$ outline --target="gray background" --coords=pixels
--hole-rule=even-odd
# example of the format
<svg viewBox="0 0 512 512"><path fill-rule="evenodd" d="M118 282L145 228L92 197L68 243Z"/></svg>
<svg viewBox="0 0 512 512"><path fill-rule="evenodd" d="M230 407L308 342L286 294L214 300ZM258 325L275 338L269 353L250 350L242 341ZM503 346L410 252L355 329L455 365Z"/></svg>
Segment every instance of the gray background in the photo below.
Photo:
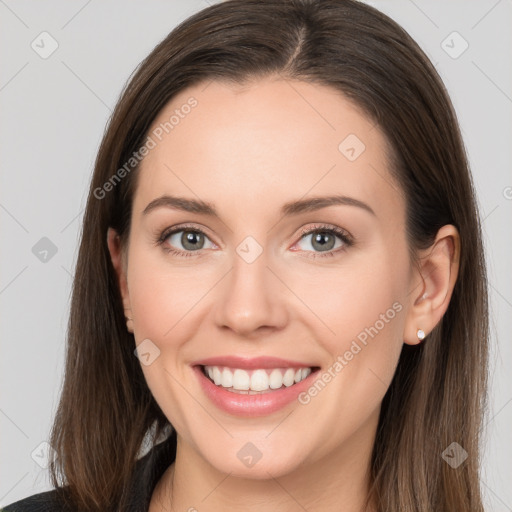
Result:
<svg viewBox="0 0 512 512"><path fill-rule="evenodd" d="M66 326L80 224L95 156L106 123L122 87L138 63L179 22L210 3L205 0L152 1L90 0L28 1L0 0L0 106L1 181L0 192L1 262L0 272L1 344L0 377L0 506L50 488L46 464L48 430L58 401L63 371ZM492 315L492 361L490 402L483 469L483 486L488 511L512 511L512 371L512 345L509 340L512 327L511 217L512 203L511 147L512 143L512 0L444 1L390 0L369 2L399 22L416 39L440 71L457 110L474 175L483 221L488 258ZM32 41L38 52L51 50L51 38L39 35L46 30L59 45L55 52L44 59L31 47Z"/></svg>

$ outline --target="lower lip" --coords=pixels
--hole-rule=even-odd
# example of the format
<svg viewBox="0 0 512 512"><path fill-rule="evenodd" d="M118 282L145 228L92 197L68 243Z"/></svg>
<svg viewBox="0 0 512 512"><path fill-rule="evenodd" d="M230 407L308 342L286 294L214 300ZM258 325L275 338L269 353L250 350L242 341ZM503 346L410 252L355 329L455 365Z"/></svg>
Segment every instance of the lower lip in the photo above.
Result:
<svg viewBox="0 0 512 512"><path fill-rule="evenodd" d="M310 386L313 379L317 376L318 370L314 371L305 379L289 387L282 388L265 393L250 395L231 392L220 386L215 385L210 379L206 377L201 366L194 366L193 369L197 375L201 386L206 395L217 407L226 412L237 416L250 417L255 417L267 415L280 410L298 398L299 394L304 391Z"/></svg>

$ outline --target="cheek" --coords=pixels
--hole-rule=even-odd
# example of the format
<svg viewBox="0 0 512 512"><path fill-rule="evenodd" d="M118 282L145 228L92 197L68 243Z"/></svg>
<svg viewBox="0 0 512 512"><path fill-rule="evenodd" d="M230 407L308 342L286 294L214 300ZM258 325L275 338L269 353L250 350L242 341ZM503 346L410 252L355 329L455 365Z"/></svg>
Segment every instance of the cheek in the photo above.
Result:
<svg viewBox="0 0 512 512"><path fill-rule="evenodd" d="M302 286L294 288L319 321L315 321L316 338L330 356L331 362L328 366L332 374L339 375L334 386L338 394L348 392L354 397L365 397L377 404L391 382L403 343L402 337L404 326L406 306L404 300L408 276L408 256L405 250L389 251L389 256L384 252L353 259L338 271L301 280Z"/></svg>
<svg viewBox="0 0 512 512"><path fill-rule="evenodd" d="M189 296L193 293L162 268L162 264L148 251L135 246L129 255L128 272L128 288L134 326L135 343L138 348L141 367L150 390L160 404L162 396L167 396L174 404L178 403L171 376L176 376L181 382L183 369L176 366L177 354L182 340L191 335L182 329L187 329L187 321L181 321L188 308ZM146 353L150 356L144 359ZM181 375L176 375L177 370Z"/></svg>
<svg viewBox="0 0 512 512"><path fill-rule="evenodd" d="M183 392L178 383L188 382L196 378L191 373L190 362L198 357L193 345L188 342L198 337L197 332L204 324L204 316L212 296L208 294L225 270L211 265L200 265L192 256L190 264L187 260L170 263L166 253L159 248L146 247L141 243L132 247L128 259L128 287L134 325L134 334L136 346L145 343L157 356L150 365L141 365L149 388L163 409L171 404L174 409L165 412L178 423L186 411Z"/></svg>
<svg viewBox="0 0 512 512"><path fill-rule="evenodd" d="M153 339L157 342L168 338L178 327L183 328L187 323L188 313L195 305L199 303L209 285L211 278L203 272L204 266L192 264L173 266L168 263L160 249L135 247L130 255L128 273L128 285L130 300L136 331L136 340L147 338Z"/></svg>
<svg viewBox="0 0 512 512"><path fill-rule="evenodd" d="M379 331L378 336L386 338L401 331L402 319L400 312L404 309L403 298L406 287L406 274L400 268L407 268L395 259L395 264L389 263L381 257L380 260L363 261L339 267L335 272L331 269L314 273L300 272L301 278L296 280L290 272L285 278L289 283L293 279L293 290L317 320L315 329L320 339L329 346L331 355L344 349L346 341L358 338L363 339L368 329L374 332L373 326Z"/></svg>
<svg viewBox="0 0 512 512"><path fill-rule="evenodd" d="M158 251L138 246L133 248L129 256L128 277L128 287L133 318L135 343L148 348L143 352L149 352L151 361L146 365L141 357L141 368L150 391L165 414L179 431L188 431L191 427L186 423L190 409L194 407L188 400L189 396L184 393L180 384L191 380L190 369L181 358L183 346L193 337L197 324L194 320L195 307L205 293L204 288L208 283L203 279L196 279L197 275L192 266L187 269L170 267Z"/></svg>
<svg viewBox="0 0 512 512"><path fill-rule="evenodd" d="M315 288L315 292L309 293L307 301L309 306L333 332L320 327L316 332L324 334L316 338L329 355L318 379L300 398L300 403L305 405L305 417L323 417L325 429L320 435L326 439L333 437L331 449L339 439L331 434L332 425L339 425L339 436L347 437L360 428L372 414L376 413L393 377L403 344L402 336L406 310L403 291L406 285L406 277L402 271L398 257L394 266L381 258L360 267L340 272L339 276L324 280L322 289Z"/></svg>

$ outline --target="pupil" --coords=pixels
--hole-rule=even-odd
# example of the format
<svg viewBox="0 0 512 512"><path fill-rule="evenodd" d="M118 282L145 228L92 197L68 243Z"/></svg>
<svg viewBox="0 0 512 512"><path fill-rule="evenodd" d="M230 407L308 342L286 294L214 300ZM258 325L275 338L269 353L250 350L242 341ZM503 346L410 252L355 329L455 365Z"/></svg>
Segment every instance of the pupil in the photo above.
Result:
<svg viewBox="0 0 512 512"><path fill-rule="evenodd" d="M193 250L197 250L201 248L198 242L202 241L202 234L196 232L192 232L185 232L182 236L182 244L185 248Z"/></svg>
<svg viewBox="0 0 512 512"><path fill-rule="evenodd" d="M319 232L314 236L313 241L313 245L316 249L315 244L316 243L320 244L319 247L322 250L328 250L333 248L334 237L329 233L323 232ZM326 242L326 238L328 239Z"/></svg>

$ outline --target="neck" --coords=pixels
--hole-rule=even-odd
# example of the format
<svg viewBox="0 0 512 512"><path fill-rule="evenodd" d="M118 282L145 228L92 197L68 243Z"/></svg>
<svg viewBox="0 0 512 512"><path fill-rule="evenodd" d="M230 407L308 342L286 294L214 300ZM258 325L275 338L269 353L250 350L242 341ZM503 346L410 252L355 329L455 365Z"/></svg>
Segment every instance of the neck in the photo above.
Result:
<svg viewBox="0 0 512 512"><path fill-rule="evenodd" d="M373 507L365 509L364 504L370 483L369 474L373 444L377 422L372 420L364 429L357 432L339 448L330 452L327 456L299 465L293 472L277 477L271 475L266 479L249 479L219 472L178 435L176 460L163 475L154 491L149 512L172 511L194 511L227 512L243 510L249 512L294 512L298 511L319 512L375 512Z"/></svg>

